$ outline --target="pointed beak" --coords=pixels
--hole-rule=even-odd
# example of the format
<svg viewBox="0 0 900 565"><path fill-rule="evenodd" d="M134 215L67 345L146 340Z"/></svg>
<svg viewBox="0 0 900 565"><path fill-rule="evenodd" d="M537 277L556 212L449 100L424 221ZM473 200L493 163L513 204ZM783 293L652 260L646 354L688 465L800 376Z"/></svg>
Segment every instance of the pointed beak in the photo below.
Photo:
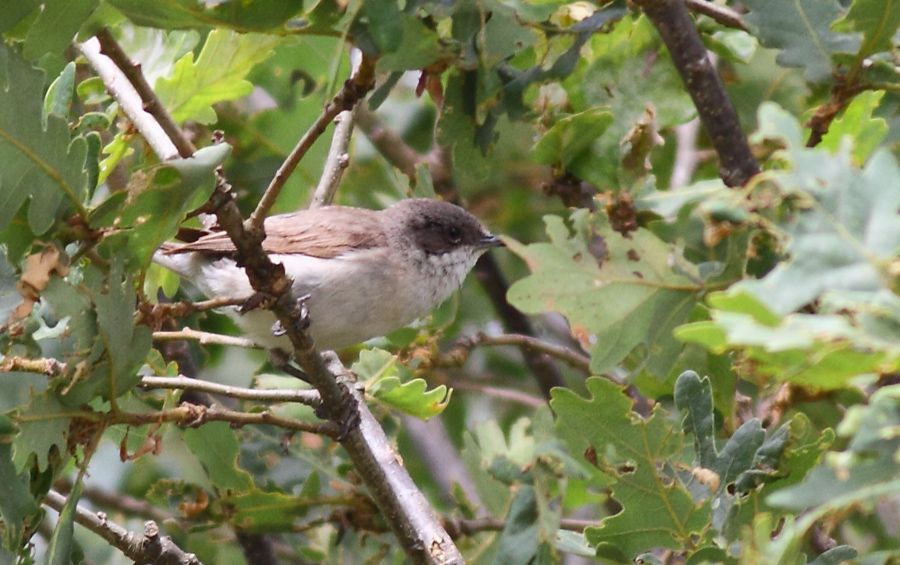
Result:
<svg viewBox="0 0 900 565"><path fill-rule="evenodd" d="M477 247L484 249L487 249L493 247L505 247L505 243L497 236L492 234L485 234L479 242L478 241Z"/></svg>

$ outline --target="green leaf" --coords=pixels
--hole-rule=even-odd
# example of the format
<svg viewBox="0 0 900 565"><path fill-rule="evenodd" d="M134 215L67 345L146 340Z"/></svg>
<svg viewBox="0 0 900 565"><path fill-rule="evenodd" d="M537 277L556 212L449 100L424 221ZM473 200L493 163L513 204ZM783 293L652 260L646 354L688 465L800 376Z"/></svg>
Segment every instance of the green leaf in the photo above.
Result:
<svg viewBox="0 0 900 565"><path fill-rule="evenodd" d="M96 8L99 0L44 0L41 4L41 9L36 20L29 28L26 36L23 54L28 60L35 60L48 53L61 53L71 44L76 33Z"/></svg>
<svg viewBox="0 0 900 565"><path fill-rule="evenodd" d="M682 449L681 435L673 431L664 414L657 408L649 419L643 420L631 411L631 401L619 386L604 379L592 378L585 383L591 397L585 399L566 389L557 388L552 391L551 407L557 416L557 431L574 453L583 453L588 449L595 453L598 468L613 480L612 494L623 507L619 513L602 521L600 526L588 528L585 533L589 542L601 546L599 551L629 559L653 548L680 548L692 543L691 538L707 526L710 511L706 504L696 504L682 484L666 473L666 462Z"/></svg>
<svg viewBox="0 0 900 565"><path fill-rule="evenodd" d="M47 116L51 114L59 117L63 119L67 119L74 92L75 70L76 66L73 61L66 65L63 71L53 82L48 89L44 100L43 113L43 121L45 128Z"/></svg>
<svg viewBox="0 0 900 565"><path fill-rule="evenodd" d="M137 301L132 276L123 274L123 262L120 256L112 264L107 278L102 278L93 273L86 273L85 281L91 292L96 312L99 336L109 358L107 383L109 388L105 391L109 398L116 398L130 390L140 382L138 371L151 347L151 329L144 325L134 325L133 318Z"/></svg>
<svg viewBox="0 0 900 565"><path fill-rule="evenodd" d="M707 298L714 308L711 312L713 321L691 323L675 329L675 336L682 341L697 343L716 353L737 349L754 361L754 372L814 389L829 390L846 386L849 380L859 375L890 370L897 366L900 353L896 341L869 333L853 326L849 320L837 315L790 314L772 325L773 312L769 311L757 297L742 291L740 283L726 293L713 293Z"/></svg>
<svg viewBox="0 0 900 565"><path fill-rule="evenodd" d="M57 449L60 455L66 453L66 437L69 429L71 418L68 411L53 393L49 391L33 397L28 407L19 411L14 418L19 428L19 432L13 440L13 460L17 473L21 473L27 466L33 453L36 457L38 471L45 471L49 465L49 454L52 449Z"/></svg>
<svg viewBox="0 0 900 565"><path fill-rule="evenodd" d="M184 439L191 451L200 461L207 473L213 486L222 494L247 492L254 488L253 477L239 466L238 462L240 450L240 446L235 431L225 422L214 422L198 428L188 429L183 432Z"/></svg>
<svg viewBox="0 0 900 565"><path fill-rule="evenodd" d="M29 489L28 473L19 472L13 462L12 446L8 443L8 435L5 431L0 438L0 512L5 528L4 538L8 541L4 545L11 547L18 545L28 519L39 511L40 507L35 501ZM8 423L8 419L4 415L0 417Z"/></svg>
<svg viewBox="0 0 900 565"><path fill-rule="evenodd" d="M452 391L442 384L429 391L425 380L420 378L412 378L412 372L402 365L398 364L396 355L380 349L362 350L358 361L352 365L351 369L362 381L366 382L366 393L379 401L400 411L426 420L442 412L448 406Z"/></svg>
<svg viewBox="0 0 900 565"><path fill-rule="evenodd" d="M591 352L591 371L603 372L617 365L639 346L643 346L636 364L645 363L652 374L664 376L681 349L671 334L672 329L686 319L696 302L698 292L702 290L694 267L681 260L677 252L649 231L641 228L625 237L611 229L600 216L592 217L584 209L571 215L573 235L560 217L544 217L551 242L526 245L510 241L509 248L527 262L532 274L514 284L508 294L509 302L526 313L534 314L556 310L568 318L576 335Z"/></svg>
<svg viewBox="0 0 900 565"><path fill-rule="evenodd" d="M785 222L784 228L788 235L787 250L792 258L781 263L760 281L743 281L738 286L754 294L776 313L786 314L830 293L842 290L866 293L890 291L890 267L900 246L900 222L896 222L896 211L900 206L900 169L894 157L886 150L876 152L861 172L852 166L846 154L833 155L821 149L805 149L797 121L775 105L765 104L760 109L760 134L768 138L779 137L787 144L785 154L792 160L791 169L773 174L774 179L785 194L800 198L800 209Z"/></svg>
<svg viewBox="0 0 900 565"><path fill-rule="evenodd" d="M875 150L888 133L888 123L882 118L876 118L872 115L878 107L885 93L884 91L867 91L856 96L839 117L830 124L828 131L823 137L819 146L837 153L844 138L849 136L854 140L853 156L856 163L863 164Z"/></svg>
<svg viewBox="0 0 900 565"><path fill-rule="evenodd" d="M441 413L448 406L452 392L444 384L427 391L428 384L424 379L418 378L403 383L399 377L386 377L378 380L367 392L374 398L404 413L426 420Z"/></svg>
<svg viewBox="0 0 900 565"><path fill-rule="evenodd" d="M0 162L4 163L0 177L0 229L4 228L24 203L29 199L28 222L33 232L38 235L45 233L64 208L63 199L67 199L67 205L81 208L86 186L86 176L83 171L87 145L81 137L70 142L68 126L64 120L52 115L48 116L46 129L42 127L43 74L32 67L18 55L5 46L0 46Z"/></svg>
<svg viewBox="0 0 900 565"><path fill-rule="evenodd" d="M215 26L229 27L238 31L277 31L288 20L302 9L303 4L302 0L256 0L249 2L242 0L227 0L211 3L200 0L157 0L149 3L144 0L108 0L114 6L138 25L169 29L178 29L193 28L204 29Z"/></svg>
<svg viewBox="0 0 900 565"><path fill-rule="evenodd" d="M281 40L274 36L255 34L240 34L224 30L214 30L209 34L195 64L192 52L188 52L175 65L171 77L159 79L156 84L156 91L162 103L170 112L174 120L179 123L190 120L205 124L215 123L217 119L213 104L240 98L250 93L253 87L245 78L255 65L265 60L272 54L272 50Z"/></svg>
<svg viewBox="0 0 900 565"><path fill-rule="evenodd" d="M499 547L494 564L515 564L532 562L537 554L540 541L539 532L537 499L535 489L529 485L521 485L515 495L505 521L504 527L500 535Z"/></svg>
<svg viewBox="0 0 900 565"><path fill-rule="evenodd" d="M900 25L900 3L896 0L854 0L848 12L832 26L834 30L844 32L856 31L863 33L863 41L856 56L860 61L874 53L881 51L890 51L892 47L892 40Z"/></svg>
<svg viewBox="0 0 900 565"><path fill-rule="evenodd" d="M551 165L556 164L566 167L591 149L593 142L604 133L613 121L612 113L603 108L594 108L559 119L535 144L532 150L532 154L539 163Z"/></svg>
<svg viewBox="0 0 900 565"><path fill-rule="evenodd" d="M858 43L850 36L831 31L830 26L842 13L836 0L792 0L788 3L781 0L748 0L743 4L751 11L744 18L763 46L781 49L777 62L782 66L804 68L806 78L812 82L823 82L832 76L831 54L839 52L854 52Z"/></svg>
<svg viewBox="0 0 900 565"><path fill-rule="evenodd" d="M200 149L190 158L169 160L151 170L152 180L148 186L140 187L134 186L132 193L124 206L120 205L121 193L115 193L96 210L92 222L96 225L115 225L116 232L105 239L100 248L104 255L120 255L122 245L130 250L129 266L141 267L148 264L154 252L161 244L174 236L185 215L207 201L215 187L214 171L229 155L231 148L226 144L218 144ZM118 215L110 213L121 206Z"/></svg>
<svg viewBox="0 0 900 565"><path fill-rule="evenodd" d="M900 447L900 436L894 431L900 428L900 385L891 385L880 389L872 396L868 405L858 407L846 416L839 429L842 435L852 437L847 451L833 454L808 474L801 483L779 490L766 499L770 505L795 511L806 510L800 519L788 524L772 545L772 557L779 558L799 546L809 529L826 515L837 513L846 507L857 507L877 501L895 498L900 494L900 475L897 471L896 453ZM872 436L873 428L878 428L877 437ZM860 434L865 440L855 441ZM865 420L871 423L860 427Z"/></svg>
<svg viewBox="0 0 900 565"><path fill-rule="evenodd" d="M73 487L66 497L66 502L60 512L47 549L46 565L67 565L72 562L74 520L78 502L81 495L82 485L79 480Z"/></svg>
<svg viewBox="0 0 900 565"><path fill-rule="evenodd" d="M369 22L364 31L379 50L378 69L382 71L399 71L425 68L439 58L442 54L441 42L436 32L425 25L423 21L416 17L398 9L398 4L392 0L371 0L361 4L361 10Z"/></svg>

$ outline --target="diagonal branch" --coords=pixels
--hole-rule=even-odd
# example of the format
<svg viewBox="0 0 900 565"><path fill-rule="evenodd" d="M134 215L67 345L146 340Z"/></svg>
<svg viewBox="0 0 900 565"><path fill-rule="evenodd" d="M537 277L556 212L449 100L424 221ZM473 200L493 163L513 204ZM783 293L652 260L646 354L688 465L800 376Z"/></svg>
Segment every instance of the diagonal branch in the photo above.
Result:
<svg viewBox="0 0 900 565"><path fill-rule="evenodd" d="M90 530L118 549L135 563L162 563L184 565L201 565L200 561L194 554L186 552L176 545L169 536L161 536L159 528L153 520L146 522L143 535L132 532L108 520L105 516L90 511L78 505L75 511L75 522ZM66 504L66 497L52 489L43 501L45 505L60 512Z"/></svg>
<svg viewBox="0 0 900 565"><path fill-rule="evenodd" d="M264 221L289 177L304 156L333 120L343 111L351 110L374 86L374 77L375 61L363 55L359 68L355 74L345 82L342 88L297 143L286 159L278 169L252 214L247 222L246 229L252 233L261 232Z"/></svg>
<svg viewBox="0 0 900 565"><path fill-rule="evenodd" d="M759 168L740 125L739 118L718 74L710 60L697 30L683 0L635 0L636 4L641 7L656 28L667 48L687 90L696 106L701 122L719 156L720 164L719 170L721 178L730 187L742 186L753 176L759 172Z"/></svg>
<svg viewBox="0 0 900 565"><path fill-rule="evenodd" d="M235 260L244 270L252 287L265 302L283 328L293 347L292 359L302 368L306 378L319 392L323 410L330 419L348 422L348 406L357 411L359 424L342 431L342 444L384 516L411 560L426 563L461 563L463 558L426 500L400 462L383 430L368 410L360 393L335 357L328 366L305 329L308 322L304 306L292 296L290 280L281 264L274 264L263 250L261 243L265 236L262 224L281 187L274 180L246 226L226 180L220 173L208 206L235 246ZM317 125L304 135L288 162L279 171L282 175L281 184L305 152L304 145L311 145L337 113L350 107L367 92L373 80L374 62L364 58L356 76L349 81L316 121ZM127 66L127 61L116 62Z"/></svg>

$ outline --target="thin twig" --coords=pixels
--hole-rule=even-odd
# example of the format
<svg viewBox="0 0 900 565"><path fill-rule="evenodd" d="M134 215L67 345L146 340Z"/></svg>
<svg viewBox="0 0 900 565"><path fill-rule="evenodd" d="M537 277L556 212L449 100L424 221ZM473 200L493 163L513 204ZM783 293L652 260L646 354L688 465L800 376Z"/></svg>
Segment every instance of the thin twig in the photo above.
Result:
<svg viewBox="0 0 900 565"><path fill-rule="evenodd" d="M228 297L218 297L206 300L193 302L189 301L183 301L168 303L161 303L153 304L150 313L152 317L161 316L173 317L175 318L184 317L198 312L202 312L230 306L240 306L246 303L246 299L239 299Z"/></svg>
<svg viewBox="0 0 900 565"><path fill-rule="evenodd" d="M200 561L194 554L186 552L176 545L169 536L161 536L158 525L153 521L146 522L143 535L134 533L108 520L105 515L92 512L78 505L75 511L75 522L98 535L111 545L119 549L126 556L136 563L160 563L184 565L201 565ZM52 489L44 499L44 504L60 513L66 503L66 497Z"/></svg>
<svg viewBox="0 0 900 565"><path fill-rule="evenodd" d="M705 0L685 0L686 5L690 10L707 16L719 23L727 27L748 31L740 13L726 6Z"/></svg>
<svg viewBox="0 0 900 565"><path fill-rule="evenodd" d="M245 400L253 400L261 402L296 402L316 407L321 402L317 391L309 389L275 389L271 390L246 388L220 384L199 379L195 379L184 376L170 377L144 376L141 380L140 386L146 390L162 389L191 390Z"/></svg>
<svg viewBox="0 0 900 565"><path fill-rule="evenodd" d="M59 375L65 372L66 364L53 358L29 358L17 356L6 356L0 364L0 373L6 373L14 371L43 374L52 377Z"/></svg>
<svg viewBox="0 0 900 565"><path fill-rule="evenodd" d="M77 46L101 78L112 96L118 101L120 107L162 162L179 156L179 149L162 127L157 119L144 109L140 95L124 73L110 58L101 52L101 46L97 38L91 38Z"/></svg>
<svg viewBox="0 0 900 565"><path fill-rule="evenodd" d="M315 208L328 205L332 203L344 172L349 164L348 146L352 135L355 110L340 112L335 119L335 127L331 144L321 177L310 204L309 208Z"/></svg>
<svg viewBox="0 0 900 565"><path fill-rule="evenodd" d="M197 341L201 344L206 345L214 344L256 349L264 349L251 339L225 335L195 330L186 327L179 331L157 331L152 334L154 341L191 340Z"/></svg>
<svg viewBox="0 0 900 565"><path fill-rule="evenodd" d="M153 116L166 135L176 147L179 155L183 158L191 157L196 150L194 146L180 131L171 116L165 109L155 92L146 80L141 69L141 65L132 61L116 41L108 29L104 28L97 33L96 37L99 42L102 53L114 61L117 67L127 77L128 81L137 92L142 102L142 110Z"/></svg>
<svg viewBox="0 0 900 565"><path fill-rule="evenodd" d="M357 72L345 82L342 88L301 138L279 168L247 222L245 229L253 233L262 232L264 220L291 174L313 144L340 112L352 109L374 85L375 61L364 56Z"/></svg>
<svg viewBox="0 0 900 565"><path fill-rule="evenodd" d="M489 517L469 519L457 518L445 516L443 522L445 527L454 539L464 536L471 536L482 532L497 531L501 531L506 527L506 522L500 519ZM564 518L560 521L559 529L571 531L582 532L585 528L599 526L599 522L576 519L570 519Z"/></svg>
<svg viewBox="0 0 900 565"><path fill-rule="evenodd" d="M529 335L513 334L489 335L481 332L476 335L464 338L457 342L457 346L470 349L479 346L515 346L546 354L563 361L586 374L590 374L590 358L567 347L549 343Z"/></svg>
<svg viewBox="0 0 900 565"><path fill-rule="evenodd" d="M656 28L667 48L687 90L696 106L700 119L719 157L719 173L725 184L733 187L742 186L753 176L759 172L758 164L753 156L746 138L741 128L739 118L719 76L709 58L705 47L683 0L633 0L643 10Z"/></svg>
<svg viewBox="0 0 900 565"><path fill-rule="evenodd" d="M524 405L533 408L539 408L546 405L546 400L536 396L517 390L492 386L472 381L466 381L454 379L452 383L453 388L464 390L470 390L488 396Z"/></svg>
<svg viewBox="0 0 900 565"><path fill-rule="evenodd" d="M104 415L103 420L109 424L118 424L141 425L159 423L171 423L186 427L195 427L212 422L228 422L234 427L241 427L245 425L271 425L294 431L306 432L334 437L338 435L339 430L333 422L307 422L278 416L267 410L262 412L241 412L214 405L210 407L185 403L176 407L164 410L137 413L125 412L115 412Z"/></svg>
<svg viewBox="0 0 900 565"><path fill-rule="evenodd" d="M125 494L105 490L85 484L80 497L89 501L93 505L112 510L126 516L150 519L165 524L177 523L180 528L184 529L187 527L177 517L168 513L160 508L145 500L138 499ZM62 495L68 495L72 488L72 481L64 477L54 482L54 486Z"/></svg>

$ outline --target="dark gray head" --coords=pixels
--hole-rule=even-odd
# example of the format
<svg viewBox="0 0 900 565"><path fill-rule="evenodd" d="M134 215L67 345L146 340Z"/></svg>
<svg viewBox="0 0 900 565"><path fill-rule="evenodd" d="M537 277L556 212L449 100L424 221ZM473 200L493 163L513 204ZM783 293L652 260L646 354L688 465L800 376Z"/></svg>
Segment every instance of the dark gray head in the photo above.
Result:
<svg viewBox="0 0 900 565"><path fill-rule="evenodd" d="M489 248L503 245L499 238L489 232L479 220L459 206L441 201L422 198L402 200L385 210L391 221L403 226L404 237L428 255L439 255L462 249L470 250L479 253Z"/></svg>

